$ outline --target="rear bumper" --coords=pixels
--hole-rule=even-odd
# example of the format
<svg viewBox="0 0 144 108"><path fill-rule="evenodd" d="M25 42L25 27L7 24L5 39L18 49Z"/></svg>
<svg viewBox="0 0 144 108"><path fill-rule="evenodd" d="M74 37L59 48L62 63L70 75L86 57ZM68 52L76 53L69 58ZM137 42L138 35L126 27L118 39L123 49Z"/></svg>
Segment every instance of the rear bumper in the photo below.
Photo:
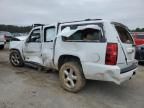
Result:
<svg viewBox="0 0 144 108"><path fill-rule="evenodd" d="M113 82L117 84L120 84L125 81L130 79L136 72L137 68L137 66L135 66L135 67L128 70L123 73L122 73L121 69L117 66L111 66L99 64L91 63L85 63L81 66L83 66L84 76L85 74L86 79L99 80L104 81L108 81Z"/></svg>
<svg viewBox="0 0 144 108"><path fill-rule="evenodd" d="M137 69L138 63L136 62L134 63L128 67L124 68L119 71L121 71L120 74L123 74L135 69L136 67Z"/></svg>
<svg viewBox="0 0 144 108"><path fill-rule="evenodd" d="M139 61L144 61L144 46L139 47L141 46L137 47L135 58Z"/></svg>
<svg viewBox="0 0 144 108"><path fill-rule="evenodd" d="M116 83L119 84L123 82L132 78L136 73L137 68L136 70L136 68L132 70L122 74L120 74L119 79L120 80Z"/></svg>

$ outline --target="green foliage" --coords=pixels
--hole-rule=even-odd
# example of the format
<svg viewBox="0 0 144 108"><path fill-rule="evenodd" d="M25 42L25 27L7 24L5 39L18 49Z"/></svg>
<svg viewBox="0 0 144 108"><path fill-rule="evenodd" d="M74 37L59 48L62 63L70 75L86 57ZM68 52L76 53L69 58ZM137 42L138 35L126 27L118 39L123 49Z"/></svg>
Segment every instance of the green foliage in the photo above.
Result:
<svg viewBox="0 0 144 108"><path fill-rule="evenodd" d="M144 32L144 28L135 28L137 29L132 30L132 32Z"/></svg>
<svg viewBox="0 0 144 108"><path fill-rule="evenodd" d="M30 32L30 31L32 28L32 26L22 26L8 25L0 25L0 31L7 31L13 33L26 33Z"/></svg>

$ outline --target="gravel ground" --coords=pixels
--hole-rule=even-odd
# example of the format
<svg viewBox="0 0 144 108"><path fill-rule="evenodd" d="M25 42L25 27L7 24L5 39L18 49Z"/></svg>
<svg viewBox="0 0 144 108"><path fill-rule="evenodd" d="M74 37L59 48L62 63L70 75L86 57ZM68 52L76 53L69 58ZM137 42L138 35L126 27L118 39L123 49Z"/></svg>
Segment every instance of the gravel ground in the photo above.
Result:
<svg viewBox="0 0 144 108"><path fill-rule="evenodd" d="M144 66L142 65L139 66L138 69L136 76L132 79L126 82L119 86L113 83L108 82L94 81L87 81L87 83L84 89L80 92L76 94L70 93L63 90L60 86L57 72L53 72L39 71L36 69L29 66L21 67L23 68L18 68L12 67L8 60L9 52L6 48L5 50L0 50L0 108L144 108Z"/></svg>

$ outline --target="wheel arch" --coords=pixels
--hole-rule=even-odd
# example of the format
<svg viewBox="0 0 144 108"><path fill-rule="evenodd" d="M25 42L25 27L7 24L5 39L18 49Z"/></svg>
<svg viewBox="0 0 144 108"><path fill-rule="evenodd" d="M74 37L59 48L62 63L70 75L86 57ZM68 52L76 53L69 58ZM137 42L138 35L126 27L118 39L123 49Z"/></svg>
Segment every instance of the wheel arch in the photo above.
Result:
<svg viewBox="0 0 144 108"><path fill-rule="evenodd" d="M66 55L61 55L58 60L58 69L60 69L60 68L63 64L64 63L68 61L77 61L81 66L82 67L81 61L80 57L74 55L64 54Z"/></svg>
<svg viewBox="0 0 144 108"><path fill-rule="evenodd" d="M11 47L10 52L13 51L18 51L20 53L19 49L13 48L12 49Z"/></svg>
<svg viewBox="0 0 144 108"><path fill-rule="evenodd" d="M10 52L13 51L18 51L23 60L24 60L24 56L23 58L22 54L20 50L15 48L11 48L10 51Z"/></svg>

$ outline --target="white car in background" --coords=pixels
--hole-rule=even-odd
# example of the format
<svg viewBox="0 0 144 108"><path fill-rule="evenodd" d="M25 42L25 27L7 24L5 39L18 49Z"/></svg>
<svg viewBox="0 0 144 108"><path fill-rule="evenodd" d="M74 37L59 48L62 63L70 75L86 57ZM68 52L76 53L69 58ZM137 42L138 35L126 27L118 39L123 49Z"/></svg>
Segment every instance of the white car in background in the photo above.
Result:
<svg viewBox="0 0 144 108"><path fill-rule="evenodd" d="M0 31L0 49L3 49L5 45L6 40L5 37L4 32L2 31Z"/></svg>

